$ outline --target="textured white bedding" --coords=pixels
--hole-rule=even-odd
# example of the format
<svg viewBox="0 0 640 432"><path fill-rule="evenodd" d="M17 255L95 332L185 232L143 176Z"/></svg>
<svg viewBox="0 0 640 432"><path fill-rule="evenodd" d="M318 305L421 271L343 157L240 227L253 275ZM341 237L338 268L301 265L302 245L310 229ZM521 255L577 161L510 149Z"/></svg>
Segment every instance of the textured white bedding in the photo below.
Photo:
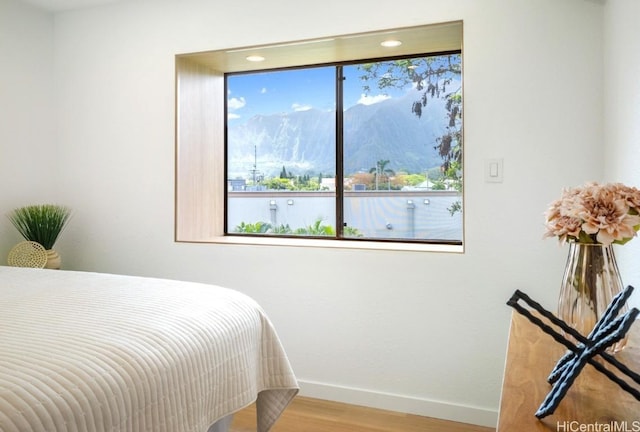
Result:
<svg viewBox="0 0 640 432"><path fill-rule="evenodd" d="M205 432L217 421L257 400L258 432L268 431L298 391L298 385L285 353L270 321L255 302L239 292L211 285L155 279L92 273L6 267L0 266L0 432L110 431Z"/></svg>

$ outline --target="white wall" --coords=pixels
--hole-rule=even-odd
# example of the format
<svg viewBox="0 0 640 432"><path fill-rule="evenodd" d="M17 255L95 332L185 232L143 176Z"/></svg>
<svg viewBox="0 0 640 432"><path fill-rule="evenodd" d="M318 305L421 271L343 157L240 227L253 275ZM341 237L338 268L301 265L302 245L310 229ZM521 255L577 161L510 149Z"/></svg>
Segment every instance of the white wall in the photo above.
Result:
<svg viewBox="0 0 640 432"><path fill-rule="evenodd" d="M605 174L608 181L618 181L638 187L640 182L640 58L637 54L640 50L640 36L637 19L640 15L640 2L633 0L609 0L604 14L605 68L604 80L605 86L605 122L604 133L605 155ZM623 247L617 248L617 256L624 283L629 284L640 290L640 240L634 240ZM640 296L636 293L630 304L640 308Z"/></svg>
<svg viewBox="0 0 640 432"><path fill-rule="evenodd" d="M5 217L12 209L30 204L56 201L56 161L53 98L54 89L53 74L53 19L49 14L15 0L0 0L0 186L0 257L6 257L11 247L21 239Z"/></svg>
<svg viewBox="0 0 640 432"><path fill-rule="evenodd" d="M274 321L306 394L488 425L495 425L511 310L504 304L516 288L523 290L550 308L554 307L567 251L552 240L542 240L544 210L564 187L603 177L603 48L603 3L583 0L398 0L394 2L326 0L314 3L289 0L216 2L200 0L142 0L55 15L55 103L59 165L56 192L77 213L58 245L66 268L206 281L242 290L260 302ZM173 243L174 101L174 54L277 42L464 19L466 252L462 254L413 253ZM504 157L504 183L484 183L484 159ZM20 162L23 151L10 147L10 157ZM29 148L39 149L43 143L32 136Z"/></svg>

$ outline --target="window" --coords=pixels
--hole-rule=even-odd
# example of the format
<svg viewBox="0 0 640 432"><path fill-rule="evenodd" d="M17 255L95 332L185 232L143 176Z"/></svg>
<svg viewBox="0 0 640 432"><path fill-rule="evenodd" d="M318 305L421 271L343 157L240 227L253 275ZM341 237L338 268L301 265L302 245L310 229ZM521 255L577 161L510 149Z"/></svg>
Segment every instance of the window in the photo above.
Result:
<svg viewBox="0 0 640 432"><path fill-rule="evenodd" d="M338 243L437 244L461 245L463 238L462 195L462 81L461 22L302 42L176 56L177 78L176 240L219 241L230 239L264 244L276 239L331 239ZM380 48L380 39L392 36L405 42L400 49ZM265 60L248 67L245 58L257 53Z"/></svg>
<svg viewBox="0 0 640 432"><path fill-rule="evenodd" d="M435 55L378 60L360 63L233 74L226 75L227 112L226 161L227 172L226 213L226 233L234 235L260 235L328 237L337 239L454 242L462 242L461 199L461 57L459 52Z"/></svg>

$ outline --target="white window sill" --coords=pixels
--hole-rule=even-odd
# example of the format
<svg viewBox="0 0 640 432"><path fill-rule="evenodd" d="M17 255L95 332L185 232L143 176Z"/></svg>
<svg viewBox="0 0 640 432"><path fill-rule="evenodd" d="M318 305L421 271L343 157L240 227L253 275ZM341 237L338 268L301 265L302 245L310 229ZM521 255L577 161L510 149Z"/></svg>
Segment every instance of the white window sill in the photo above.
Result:
<svg viewBox="0 0 640 432"><path fill-rule="evenodd" d="M365 241L351 241L345 240L341 241L317 239L301 239L269 237L220 236L200 241L204 243L229 244L248 245L271 246L298 247L310 247L344 249L373 250L398 251L425 252L454 253L463 253L464 249L463 245L432 244L418 243L385 242Z"/></svg>

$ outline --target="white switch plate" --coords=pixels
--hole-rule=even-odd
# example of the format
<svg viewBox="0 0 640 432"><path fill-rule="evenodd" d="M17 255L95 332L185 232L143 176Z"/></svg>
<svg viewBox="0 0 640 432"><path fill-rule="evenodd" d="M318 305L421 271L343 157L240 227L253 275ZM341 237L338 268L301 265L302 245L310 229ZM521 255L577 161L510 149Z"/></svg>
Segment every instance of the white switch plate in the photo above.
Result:
<svg viewBox="0 0 640 432"><path fill-rule="evenodd" d="M503 158L497 159L487 159L485 162L485 182L489 182L496 183L503 182Z"/></svg>

